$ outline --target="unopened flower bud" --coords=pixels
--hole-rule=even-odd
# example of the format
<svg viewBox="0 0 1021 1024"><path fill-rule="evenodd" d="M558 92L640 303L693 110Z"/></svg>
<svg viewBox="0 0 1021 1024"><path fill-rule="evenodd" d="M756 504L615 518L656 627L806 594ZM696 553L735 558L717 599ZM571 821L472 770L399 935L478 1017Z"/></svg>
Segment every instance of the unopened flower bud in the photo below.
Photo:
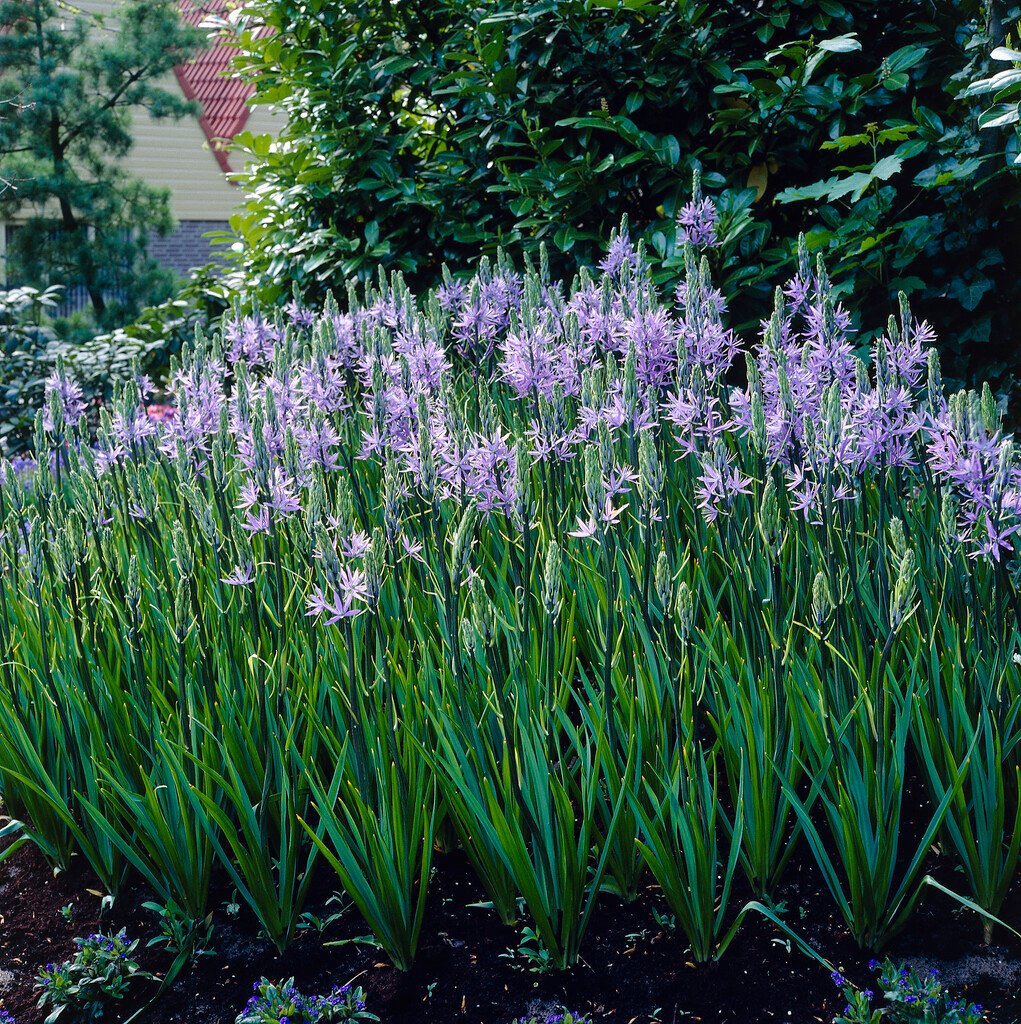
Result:
<svg viewBox="0 0 1021 1024"><path fill-rule="evenodd" d="M757 524L761 535L768 549L775 554L780 545L781 533L780 512L777 491L774 481L770 477L764 486L757 514Z"/></svg>
<svg viewBox="0 0 1021 1024"><path fill-rule="evenodd" d="M1000 416L996 401L988 382L984 382L982 387L981 396L981 413L982 425L989 434L996 433L1000 425Z"/></svg>
<svg viewBox="0 0 1021 1024"><path fill-rule="evenodd" d="M68 537L66 529L58 529L54 536L54 541L51 546L55 568L58 576L65 585L74 577L76 566L74 557Z"/></svg>
<svg viewBox="0 0 1021 1024"><path fill-rule="evenodd" d="M382 554L384 542L382 530L377 528L373 533L372 541L363 558L363 568L366 579L366 603L370 609L377 606L382 585L382 571L383 563Z"/></svg>
<svg viewBox="0 0 1021 1024"><path fill-rule="evenodd" d="M639 389L637 377L637 356L633 339L629 345L624 367L623 378L623 397L626 409L632 413L637 409L639 401Z"/></svg>
<svg viewBox="0 0 1021 1024"><path fill-rule="evenodd" d="M943 384L940 366L939 355L937 349L930 348L927 355L927 396L930 409L935 411L943 403Z"/></svg>
<svg viewBox="0 0 1021 1024"><path fill-rule="evenodd" d="M520 522L524 522L531 515L530 490L531 454L527 443L523 438L519 438L515 445L514 478L514 489L515 511Z"/></svg>
<svg viewBox="0 0 1021 1024"><path fill-rule="evenodd" d="M784 409L789 412L795 408L794 398L789 376L785 367L781 365L777 369L777 383L779 396Z"/></svg>
<svg viewBox="0 0 1021 1024"><path fill-rule="evenodd" d="M475 528L478 518L478 513L474 507L470 507L465 510L454 534L452 542L451 561L451 574L456 579L461 578L470 560Z"/></svg>
<svg viewBox="0 0 1021 1024"><path fill-rule="evenodd" d="M593 516L601 515L604 506L605 492L602 463L598 447L590 446L585 449L584 458L584 475L585 489L588 509Z"/></svg>
<svg viewBox="0 0 1021 1024"><path fill-rule="evenodd" d="M892 345L897 345L900 340L900 334L896 320L892 315L888 317L887 328L887 337ZM882 344L882 339L877 343Z"/></svg>
<svg viewBox="0 0 1021 1024"><path fill-rule="evenodd" d="M1006 440L1000 443L997 460L997 465L994 477L993 488L995 493L1002 493L1010 486L1011 480L1015 478L1017 469L1014 457L1014 441Z"/></svg>
<svg viewBox="0 0 1021 1024"><path fill-rule="evenodd" d="M560 593L563 586L563 566L559 547L554 541L546 549L546 558L543 564L542 579L542 603L547 615L556 616L560 610Z"/></svg>
<svg viewBox="0 0 1021 1024"><path fill-rule="evenodd" d="M823 441L828 451L833 452L840 440L843 424L840 389L838 382L833 382L826 390L823 397L822 413Z"/></svg>
<svg viewBox="0 0 1021 1024"><path fill-rule="evenodd" d="M658 454L655 441L650 430L643 430L639 442L639 493L646 509L653 510L659 500L663 485L663 473Z"/></svg>
<svg viewBox="0 0 1021 1024"><path fill-rule="evenodd" d="M383 475L383 503L384 525L388 542L392 545L401 531L402 520L401 511L401 490L399 470L396 458L388 458L384 466Z"/></svg>
<svg viewBox="0 0 1021 1024"><path fill-rule="evenodd" d="M312 467L304 508L304 521L307 532L312 535L315 527L324 520L327 503L326 485L322 467L317 464Z"/></svg>
<svg viewBox="0 0 1021 1024"><path fill-rule="evenodd" d="M855 376L855 384L856 392L860 395L864 395L872 391L867 362L856 356L854 362Z"/></svg>
<svg viewBox="0 0 1021 1024"><path fill-rule="evenodd" d="M877 389L884 394L890 382L890 370L887 349L882 339L878 339L873 348L873 362Z"/></svg>
<svg viewBox="0 0 1021 1024"><path fill-rule="evenodd" d="M813 584L812 595L812 610L816 628L822 628L828 620L835 607L826 574L821 571L816 574Z"/></svg>
<svg viewBox="0 0 1021 1024"><path fill-rule="evenodd" d="M913 550L909 549L901 557L896 578L890 600L890 621L892 629L897 629L905 617L914 595L916 567L915 555Z"/></svg>
<svg viewBox="0 0 1021 1024"><path fill-rule="evenodd" d="M181 575L178 580L175 596L174 610L175 636L179 644L184 642L190 630L191 622L189 607L190 583L188 576Z"/></svg>
<svg viewBox="0 0 1021 1024"><path fill-rule="evenodd" d="M654 579L656 592L662 608L666 611L670 606L673 587L673 578L668 558L665 551L661 549L657 558Z"/></svg>
<svg viewBox="0 0 1021 1024"><path fill-rule="evenodd" d="M194 561L192 552L186 536L181 525L177 523L172 530L171 539L171 548L178 571L182 576L190 577L193 571Z"/></svg>
<svg viewBox="0 0 1021 1024"><path fill-rule="evenodd" d="M127 577L126 596L128 606L133 613L137 612L141 603L141 592L139 566L137 555L132 554L130 558Z"/></svg>
<svg viewBox="0 0 1021 1024"><path fill-rule="evenodd" d="M903 523L899 518L895 517L890 521L889 530L890 546L898 563L908 549L908 542Z"/></svg>
<svg viewBox="0 0 1021 1024"><path fill-rule="evenodd" d="M496 613L493 604L485 590L480 574L472 577L470 588L470 597L471 619L476 631L486 645L490 645L495 638L496 624Z"/></svg>
<svg viewBox="0 0 1021 1024"><path fill-rule="evenodd" d="M28 528L28 550L30 567L33 579L37 586L42 582L45 564L44 555L44 533L41 522L34 514Z"/></svg>
<svg viewBox="0 0 1021 1024"><path fill-rule="evenodd" d="M337 474L335 478L336 492L335 506L337 513L338 527L342 534L349 534L353 529L356 521L354 496L350 478L345 474Z"/></svg>
<svg viewBox="0 0 1021 1024"><path fill-rule="evenodd" d="M762 393L760 387L756 386L751 393L750 409L751 417L751 438L754 449L761 457L768 452L769 440Z"/></svg>
<svg viewBox="0 0 1021 1024"><path fill-rule="evenodd" d="M957 506L955 498L949 491L945 491L942 498L940 514L940 532L942 543L951 551L955 550L959 542L957 516Z"/></svg>
<svg viewBox="0 0 1021 1024"><path fill-rule="evenodd" d="M907 338L911 330L911 323L912 319L909 298L905 292L902 290L898 292L898 303L900 322L901 338Z"/></svg>
<svg viewBox="0 0 1021 1024"><path fill-rule="evenodd" d="M677 623L677 630L682 641L686 641L692 632L694 621L694 602L692 592L687 582L683 580L677 589L674 606L674 612Z"/></svg>
<svg viewBox="0 0 1021 1024"><path fill-rule="evenodd" d="M810 250L809 250L806 235L802 231L798 237L797 243L798 273L802 280L807 280L810 276L812 271Z"/></svg>
<svg viewBox="0 0 1021 1024"><path fill-rule="evenodd" d="M461 645L466 651L470 651L474 648L477 636L472 619L468 617L460 619L459 626L459 632Z"/></svg>

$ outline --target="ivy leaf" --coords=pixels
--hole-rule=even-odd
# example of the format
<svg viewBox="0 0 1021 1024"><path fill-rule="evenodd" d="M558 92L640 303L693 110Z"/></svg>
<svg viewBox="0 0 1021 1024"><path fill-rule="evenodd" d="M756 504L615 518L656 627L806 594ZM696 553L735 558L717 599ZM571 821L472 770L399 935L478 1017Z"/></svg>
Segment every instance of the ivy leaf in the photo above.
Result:
<svg viewBox="0 0 1021 1024"><path fill-rule="evenodd" d="M993 281L984 275L980 275L974 279L966 282L958 278L949 290L949 297L959 302L964 309L970 312L975 310L983 297L993 286Z"/></svg>
<svg viewBox="0 0 1021 1024"><path fill-rule="evenodd" d="M834 140L828 140L822 143L821 148L825 150L835 150L842 152L848 149L868 144L871 140L871 136L865 132L857 134L841 136Z"/></svg>
<svg viewBox="0 0 1021 1024"><path fill-rule="evenodd" d="M849 195L857 191L861 194L871 181L869 173L858 171L846 177L835 176L808 186L786 189L777 196L779 202L788 203L798 201L824 199L831 202Z"/></svg>

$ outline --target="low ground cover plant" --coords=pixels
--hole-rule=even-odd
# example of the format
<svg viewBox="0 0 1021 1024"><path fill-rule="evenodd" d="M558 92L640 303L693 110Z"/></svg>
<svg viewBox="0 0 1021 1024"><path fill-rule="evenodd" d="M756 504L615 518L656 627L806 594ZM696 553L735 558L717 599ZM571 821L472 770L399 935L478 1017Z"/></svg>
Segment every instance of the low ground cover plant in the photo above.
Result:
<svg viewBox="0 0 1021 1024"><path fill-rule="evenodd" d="M39 1007L47 1011L46 1024L64 1019L76 1022L89 1022L98 1020L105 1016L111 1002L124 999L133 980L146 975L134 957L139 940L131 941L123 929L115 934L97 933L75 940L76 954L64 963L47 965L37 978L36 987L40 990Z"/></svg>
<svg viewBox="0 0 1021 1024"><path fill-rule="evenodd" d="M873 959L868 966L876 973L878 993L871 989L860 990L851 985L838 973L834 973L833 980L843 991L848 1001L842 1013L834 1020L834 1024L910 1024L917 1021L926 1024L979 1024L985 1019L982 1006L952 996L939 980L939 973L934 969L923 971L887 960L882 963Z"/></svg>
<svg viewBox="0 0 1021 1024"><path fill-rule="evenodd" d="M962 893L988 937L1017 871L1020 733L1015 535L1021 527L1021 470L989 390L945 395L930 329L903 304L868 351L858 350L825 271L805 250L753 346L738 341L710 275L716 210L697 193L678 224L686 275L675 296L658 293L647 253L620 229L600 266L563 285L546 266L483 261L474 278L416 298L397 275L312 311L295 302L280 310L232 314L185 353L173 374L173 416L154 419L135 383L122 388L90 437L76 381L58 368L37 423L34 465L3 468L0 501L0 790L8 811L58 870L81 854L113 897L134 873L183 921L205 921L213 874L224 874L279 950L295 939L315 872L332 871L394 965L406 969L416 956L432 869L444 848L460 844L501 920L520 929L538 962L563 969L578 961L594 908L610 893L631 901L651 878L698 962L721 956L750 907L767 913L794 847L809 850L845 927L863 947L879 949L912 917L933 844L962 869ZM758 899L742 906L732 896L742 874Z"/></svg>
<svg viewBox="0 0 1021 1024"><path fill-rule="evenodd" d="M367 1010L363 990L348 984L336 987L329 994L307 996L302 994L295 984L293 978L278 984L271 983L264 978L254 985L254 993L242 1013L237 1017L236 1024L339 1024L350 1021L377 1021L379 1018Z"/></svg>

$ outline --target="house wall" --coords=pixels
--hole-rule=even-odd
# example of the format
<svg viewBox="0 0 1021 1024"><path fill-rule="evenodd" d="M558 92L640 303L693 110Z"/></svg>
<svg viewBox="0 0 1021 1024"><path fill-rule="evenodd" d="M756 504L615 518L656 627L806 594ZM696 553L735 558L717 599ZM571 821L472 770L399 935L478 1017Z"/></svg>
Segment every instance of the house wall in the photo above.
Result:
<svg viewBox="0 0 1021 1024"><path fill-rule="evenodd" d="M166 119L154 121L144 109L132 113L132 131L134 145L123 161L125 170L151 185L169 189L172 216L177 220L213 220L226 221L239 199L238 187L229 182L216 161L197 119L189 117L176 121ZM171 81L162 83L167 89L180 90L172 75Z"/></svg>
<svg viewBox="0 0 1021 1024"><path fill-rule="evenodd" d="M216 259L216 248L206 236L209 232L224 230L228 227L227 221L215 220L181 220L175 231L166 236L151 235L149 246L149 255L163 266L184 276L191 269L210 263Z"/></svg>

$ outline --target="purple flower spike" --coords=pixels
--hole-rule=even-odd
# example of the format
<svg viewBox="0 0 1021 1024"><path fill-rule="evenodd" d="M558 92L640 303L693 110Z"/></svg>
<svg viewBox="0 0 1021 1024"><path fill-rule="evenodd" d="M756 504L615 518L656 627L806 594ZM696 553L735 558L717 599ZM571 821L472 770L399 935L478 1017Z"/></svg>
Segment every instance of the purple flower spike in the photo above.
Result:
<svg viewBox="0 0 1021 1024"><path fill-rule="evenodd" d="M718 245L715 234L717 215L716 206L710 198L706 197L698 200L694 199L682 208L678 216L678 242L691 244L696 248L706 248Z"/></svg>

